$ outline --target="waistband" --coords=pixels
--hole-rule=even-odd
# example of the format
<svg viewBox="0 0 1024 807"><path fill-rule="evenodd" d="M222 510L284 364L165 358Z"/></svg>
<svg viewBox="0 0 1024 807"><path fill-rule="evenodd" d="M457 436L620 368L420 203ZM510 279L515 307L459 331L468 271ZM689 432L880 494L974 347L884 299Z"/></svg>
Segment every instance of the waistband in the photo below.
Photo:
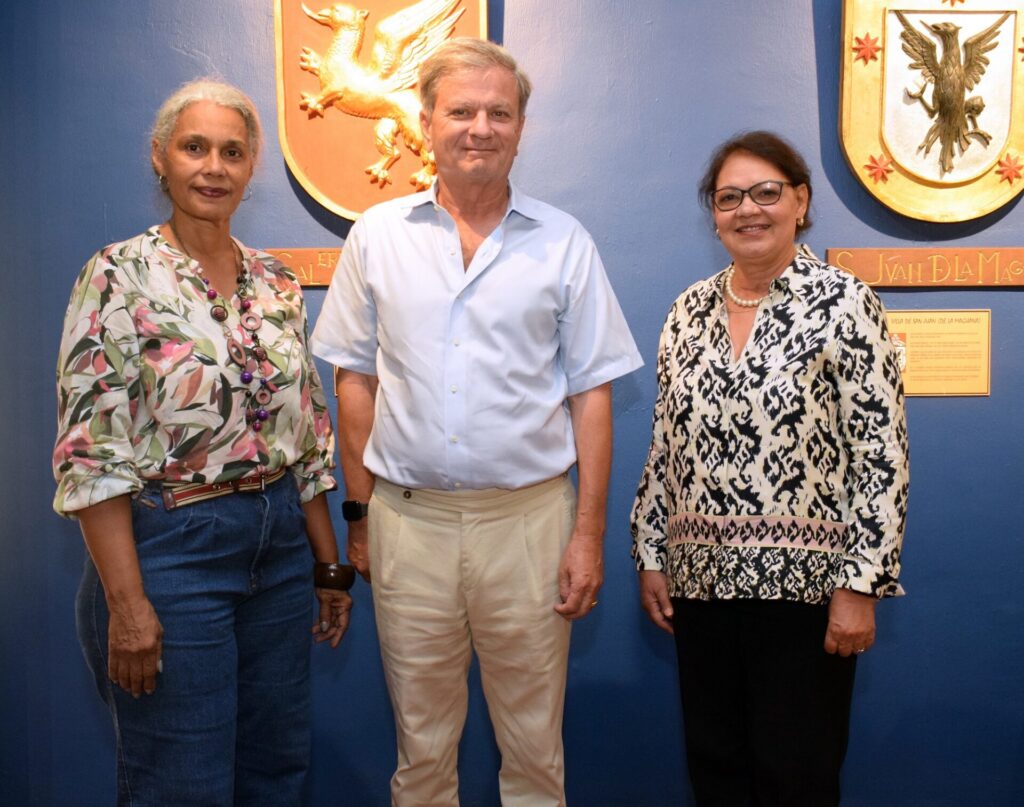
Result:
<svg viewBox="0 0 1024 807"><path fill-rule="evenodd" d="M262 492L269 485L281 479L287 473L287 468L280 468L276 472L216 483L160 483L161 495L165 509L169 511L188 505L234 493Z"/></svg>
<svg viewBox="0 0 1024 807"><path fill-rule="evenodd" d="M379 496L394 507L411 504L457 513L480 512L502 507L526 507L535 500L542 499L561 491L565 485L571 485L567 472L550 479L522 488L512 490L495 488L458 490L454 491L417 488L405 488L378 477L375 482L374 495Z"/></svg>

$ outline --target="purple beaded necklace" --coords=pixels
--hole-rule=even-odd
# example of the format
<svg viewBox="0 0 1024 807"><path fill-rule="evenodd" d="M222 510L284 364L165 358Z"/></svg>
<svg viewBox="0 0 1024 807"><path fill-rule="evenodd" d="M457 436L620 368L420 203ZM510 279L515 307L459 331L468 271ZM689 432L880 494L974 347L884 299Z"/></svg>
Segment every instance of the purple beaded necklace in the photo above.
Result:
<svg viewBox="0 0 1024 807"><path fill-rule="evenodd" d="M272 398L273 385L269 380L265 366L268 355L260 341L258 332L262 324L262 317L253 310L254 282L244 262L240 249L232 239L236 260L237 284L236 293L240 301L240 322L243 341L239 342L234 333L226 324L229 314L229 303L211 284L199 263L191 254L174 226L173 221L169 220L168 225L181 250L196 266L196 271L205 289L205 296L211 304L210 316L220 324L226 340L228 353L232 363L240 368L240 380L244 386L246 397L245 412L246 421L255 433L261 431L270 414L268 408ZM251 345L245 345L247 335ZM258 379L258 384L253 388L253 381Z"/></svg>

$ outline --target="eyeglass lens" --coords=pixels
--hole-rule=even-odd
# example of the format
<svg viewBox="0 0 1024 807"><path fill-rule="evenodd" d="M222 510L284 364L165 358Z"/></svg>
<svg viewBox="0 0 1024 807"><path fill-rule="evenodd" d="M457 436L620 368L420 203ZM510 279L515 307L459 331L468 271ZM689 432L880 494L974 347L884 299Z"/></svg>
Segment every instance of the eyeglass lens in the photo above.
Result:
<svg viewBox="0 0 1024 807"><path fill-rule="evenodd" d="M766 181L756 184L745 190L732 187L727 187L716 190L713 195L713 200L717 208L722 211L728 211L738 207L742 204L743 196L748 195L758 206L769 206L778 202L781 196L784 183L776 181Z"/></svg>

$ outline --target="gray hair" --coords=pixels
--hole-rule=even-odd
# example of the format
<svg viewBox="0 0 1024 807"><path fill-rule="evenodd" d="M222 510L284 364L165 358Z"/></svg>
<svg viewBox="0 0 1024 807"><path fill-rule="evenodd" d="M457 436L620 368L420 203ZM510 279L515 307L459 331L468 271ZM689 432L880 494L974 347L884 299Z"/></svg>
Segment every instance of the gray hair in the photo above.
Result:
<svg viewBox="0 0 1024 807"><path fill-rule="evenodd" d="M422 105L427 115L432 114L437 96L437 85L441 78L460 70L499 67L509 70L515 77L518 87L520 117L525 115L526 106L532 90L532 85L528 77L518 66L511 54L504 48L489 41L471 37L457 37L444 41L422 64L419 71L419 91Z"/></svg>
<svg viewBox="0 0 1024 807"><path fill-rule="evenodd" d="M201 78L186 83L180 87L165 100L158 111L151 133L152 138L157 144L160 151L165 153L172 133L176 127L181 114L191 104L201 101L207 101L237 111L243 119L248 136L249 148L254 162L258 159L263 140L262 130L258 114L252 100L243 92L235 86L214 78Z"/></svg>

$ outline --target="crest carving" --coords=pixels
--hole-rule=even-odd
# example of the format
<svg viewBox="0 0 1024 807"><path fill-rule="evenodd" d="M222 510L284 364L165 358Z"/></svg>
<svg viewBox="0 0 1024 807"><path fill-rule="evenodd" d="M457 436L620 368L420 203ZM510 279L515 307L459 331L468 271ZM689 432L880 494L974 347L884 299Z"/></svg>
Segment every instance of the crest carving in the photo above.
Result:
<svg viewBox="0 0 1024 807"><path fill-rule="evenodd" d="M981 216L1007 203L1022 190L1020 155L1024 153L1024 72L1019 45L1024 1L959 0L963 5L935 0L844 0L840 129L843 147L850 167L869 192L889 207L905 215L927 221L963 221Z"/></svg>
<svg viewBox="0 0 1024 807"><path fill-rule="evenodd" d="M352 220L373 203L429 187L437 171L432 154L425 149L419 118L421 105L416 87L419 67L438 45L451 36L465 35L486 37L486 0L377 0L356 5L341 2L314 11L300 0L276 0L276 21L279 135L285 158L294 176L316 200L332 211ZM364 61L362 50L369 31L373 36L368 60Z"/></svg>

